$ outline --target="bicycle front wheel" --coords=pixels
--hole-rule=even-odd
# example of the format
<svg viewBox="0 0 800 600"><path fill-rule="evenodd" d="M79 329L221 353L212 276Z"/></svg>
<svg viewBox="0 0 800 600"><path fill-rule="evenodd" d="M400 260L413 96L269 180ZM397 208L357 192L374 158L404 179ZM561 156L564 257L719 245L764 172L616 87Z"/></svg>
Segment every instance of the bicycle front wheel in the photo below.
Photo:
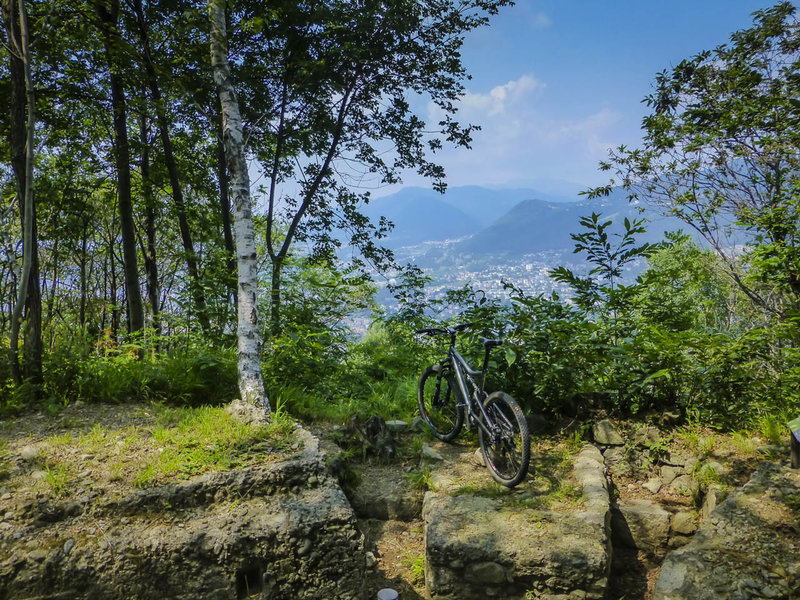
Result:
<svg viewBox="0 0 800 600"><path fill-rule="evenodd" d="M458 392L451 375L447 373L441 374L439 364L427 367L420 378L418 389L418 401L420 413L431 429L434 436L443 441L450 442L458 435L463 425L464 417L464 410L458 401Z"/></svg>
<svg viewBox="0 0 800 600"><path fill-rule="evenodd" d="M495 427L499 435L495 443L479 428L479 442L488 469L495 480L508 488L518 484L526 477L530 459L530 436L527 422L519 405L512 397L503 392L493 392L486 400L484 406L489 417L488 425L490 429Z"/></svg>

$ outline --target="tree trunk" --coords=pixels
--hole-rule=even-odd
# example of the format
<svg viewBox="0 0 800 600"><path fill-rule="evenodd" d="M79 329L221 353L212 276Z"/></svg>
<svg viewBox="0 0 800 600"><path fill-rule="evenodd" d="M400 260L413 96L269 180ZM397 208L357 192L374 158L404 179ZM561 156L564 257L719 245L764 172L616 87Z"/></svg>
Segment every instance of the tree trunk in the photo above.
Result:
<svg viewBox="0 0 800 600"><path fill-rule="evenodd" d="M272 257L272 270L270 300L270 329L272 336L279 336L281 332L281 279L283 263L283 258L278 256Z"/></svg>
<svg viewBox="0 0 800 600"><path fill-rule="evenodd" d="M145 227L146 243L144 253L145 268L147 279L148 298L152 316L152 326L159 335L161 330L159 315L159 295L158 272L156 257L155 201L150 178L149 146L147 133L148 125L147 116L141 115L140 130L142 150L141 165L141 173L145 210Z"/></svg>
<svg viewBox="0 0 800 600"><path fill-rule="evenodd" d="M257 304L257 273L256 250L250 198L249 179L243 144L241 117L228 62L224 0L207 0L211 25L210 46L211 62L222 109L223 121L223 137L230 181L230 189L233 202L238 268L238 347L239 383L242 400L262 406L268 415L270 410L261 372L261 338L258 325Z"/></svg>
<svg viewBox="0 0 800 600"><path fill-rule="evenodd" d="M157 76L150 52L146 25L141 0L136 0L135 7L145 69L148 84L155 107L164 154L164 161L167 168L174 203L177 210L180 235L186 258L187 267L191 281L190 285L193 300L196 306L199 321L204 332L209 332L210 325L205 297L200 279L200 275L185 203L184 196L169 130L169 125L160 88L158 83Z"/></svg>
<svg viewBox="0 0 800 600"><path fill-rule="evenodd" d="M114 129L114 145L118 179L118 200L123 252L123 263L127 295L128 318L131 332L141 331L144 327L144 316L139 281L131 190L130 152L127 131L127 110L119 50L123 42L119 31L119 0L110 0L110 7L100 1L96 1L96 9L100 22L100 28L109 69Z"/></svg>
<svg viewBox="0 0 800 600"><path fill-rule="evenodd" d="M86 311L88 284L87 279L88 243L88 219L84 218L83 224L81 246L80 275L80 285L81 297L79 309L79 321L81 326L81 330L85 332L86 320ZM105 282L104 287L105 290Z"/></svg>
<svg viewBox="0 0 800 600"><path fill-rule="evenodd" d="M220 193L220 211L223 229L223 238L228 258L227 262L229 275L228 279L229 287L235 303L237 302L236 281L236 266L235 251L230 217L231 209L229 193L229 184L226 163L226 156L224 143L222 114L220 110L220 118L218 132L218 168L217 168Z"/></svg>
<svg viewBox="0 0 800 600"><path fill-rule="evenodd" d="M13 0L3 0L2 14L10 45L11 103L11 125L10 132L12 167L15 173L23 231L23 263L17 301L11 316L9 354L13 378L18 385L22 383L23 377L19 367L18 352L18 341L23 309L27 308L27 321L24 352L26 360L24 376L39 384L42 378L41 363L42 352L41 329L41 295L39 283L38 246L33 187L35 112L35 93L33 85L27 19L24 0L15 5Z"/></svg>

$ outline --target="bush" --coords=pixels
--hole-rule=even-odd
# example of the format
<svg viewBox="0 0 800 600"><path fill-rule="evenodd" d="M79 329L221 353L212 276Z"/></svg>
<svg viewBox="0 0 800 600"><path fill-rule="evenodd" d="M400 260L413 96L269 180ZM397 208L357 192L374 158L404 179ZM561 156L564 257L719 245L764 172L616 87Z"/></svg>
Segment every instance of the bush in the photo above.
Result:
<svg viewBox="0 0 800 600"><path fill-rule="evenodd" d="M89 402L123 402L135 400L154 400L172 404L196 406L226 402L238 395L236 359L234 350L194 346L162 352L132 344L98 354L94 347L83 339L75 339L72 344L58 347L44 357L43 400L48 403L66 404L78 400Z"/></svg>

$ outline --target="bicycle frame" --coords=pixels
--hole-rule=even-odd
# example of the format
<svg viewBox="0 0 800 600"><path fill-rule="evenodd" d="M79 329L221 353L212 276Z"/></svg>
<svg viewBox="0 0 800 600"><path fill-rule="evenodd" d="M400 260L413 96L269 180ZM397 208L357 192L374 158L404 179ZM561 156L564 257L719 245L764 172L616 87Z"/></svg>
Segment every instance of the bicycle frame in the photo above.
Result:
<svg viewBox="0 0 800 600"><path fill-rule="evenodd" d="M493 443L497 443L497 434L490 425L491 419L484 408L482 401L486 395L483 389L485 382L488 360L488 350L482 371L473 369L456 349L452 343L448 352L448 359L440 360L440 366L449 361L452 366L461 397L465 402L469 424L473 421L480 427ZM480 387L475 383L472 377L478 375L482 377ZM469 394L467 387L467 380L471 386L473 393ZM478 410L474 410L473 403L478 406Z"/></svg>

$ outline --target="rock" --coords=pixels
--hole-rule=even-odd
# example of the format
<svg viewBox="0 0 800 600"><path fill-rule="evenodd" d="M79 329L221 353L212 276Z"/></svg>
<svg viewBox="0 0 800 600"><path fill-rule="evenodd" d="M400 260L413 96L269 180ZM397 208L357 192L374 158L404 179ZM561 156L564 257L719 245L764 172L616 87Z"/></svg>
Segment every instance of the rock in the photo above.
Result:
<svg viewBox="0 0 800 600"><path fill-rule="evenodd" d="M471 462L476 466L481 467L486 467L485 459L483 453L479 447L472 453L470 455Z"/></svg>
<svg viewBox="0 0 800 600"><path fill-rule="evenodd" d="M83 499L65 503L30 501L30 507L15 518L22 523L1 540L16 545L17 552L0 551L0 585L3 598L90 598L168 598L176 600L224 600L256 596L278 600L313 598L361 599L365 588L366 552L352 507L333 477L328 476L318 445L302 428L293 433L303 450L281 461L250 466L136 491L125 497L98 495L89 510L82 508L64 529L46 520L34 531L34 520L46 513L63 517L75 513L73 506L86 507ZM22 547L33 540L38 548L26 554ZM311 477L319 479L317 485L308 485Z"/></svg>
<svg viewBox="0 0 800 600"><path fill-rule="evenodd" d="M800 472L779 464L763 463L745 486L733 492L704 519L689 543L667 555L655 585L653 600L687 600L699 598L710 600L773 598L787 599L795 596L800 587L800 564L797 560L797 543L796 498L800 497Z"/></svg>
<svg viewBox="0 0 800 600"><path fill-rule="evenodd" d="M686 465L686 458L682 454L678 453L670 452L664 460L665 463L672 466L683 467Z"/></svg>
<svg viewBox="0 0 800 600"><path fill-rule="evenodd" d="M421 451L421 457L423 461L440 462L444 460L443 456L428 445L424 444Z"/></svg>
<svg viewBox="0 0 800 600"><path fill-rule="evenodd" d="M634 441L640 446L650 448L658 445L661 441L661 433L655 426L647 425L637 430L634 435Z"/></svg>
<svg viewBox="0 0 800 600"><path fill-rule="evenodd" d="M699 489L699 484L689 475L681 475L674 479L669 486L671 490L688 496L696 493Z"/></svg>
<svg viewBox="0 0 800 600"><path fill-rule="evenodd" d="M642 551L649 555L654 556L660 553L667 544L670 525L670 513L651 501L639 499L631 499L619 502L616 510L612 511L612 529L614 537L617 543Z"/></svg>
<svg viewBox="0 0 800 600"><path fill-rule="evenodd" d="M624 445L624 441L611 421L607 419L605 419L598 422L593 425L593 437L595 442L602 445L619 446Z"/></svg>
<svg viewBox="0 0 800 600"><path fill-rule="evenodd" d="M720 477L725 475L729 472L729 468L717 461L711 460L705 463L704 468L707 468L714 472L716 476Z"/></svg>
<svg viewBox="0 0 800 600"><path fill-rule="evenodd" d="M412 489L407 479L399 477L392 479L383 478L379 479L362 478L357 487L348 490L348 496L354 510L359 517L386 520L410 521L421 516L423 491Z"/></svg>
<svg viewBox="0 0 800 600"><path fill-rule="evenodd" d="M506 568L496 562L489 561L473 564L466 574L466 580L483 584L501 584L506 582L507 578Z"/></svg>
<svg viewBox="0 0 800 600"><path fill-rule="evenodd" d="M401 432L406 430L409 426L407 422L400 420L392 420L386 422L386 426L390 431L395 432Z"/></svg>
<svg viewBox="0 0 800 600"><path fill-rule="evenodd" d="M31 561L36 562L40 562L44 561L48 554L42 550L34 550L28 554L27 558Z"/></svg>
<svg viewBox="0 0 800 600"><path fill-rule="evenodd" d="M659 477L655 477L647 480L642 486L653 494L657 494L663 485L663 481Z"/></svg>
<svg viewBox="0 0 800 600"><path fill-rule="evenodd" d="M39 448L34 445L26 445L19 450L19 454L21 458L27 461L32 461L37 459L39 454Z"/></svg>
<svg viewBox="0 0 800 600"><path fill-rule="evenodd" d="M534 510L515 504L503 505L503 498L490 498L466 494L454 496L444 489L425 494L423 514L426 545L426 584L431 597L437 600L483 600L487 598L521 598L533 588L539 598L561 598L599 600L605 596L610 559L607 526L609 507L602 455L596 447L589 445L584 447L573 462L573 472L586 498L583 506L570 512L551 513L545 510Z"/></svg>
<svg viewBox="0 0 800 600"><path fill-rule="evenodd" d="M612 447L608 447L603 453L605 463L608 467L615 475L626 476L632 475L632 468L626 457L626 452L624 448L619 446L614 446Z"/></svg>
<svg viewBox="0 0 800 600"><path fill-rule="evenodd" d="M716 485L710 485L706 491L703 500L703 504L701 508L701 516L703 520L708 519L716 508L722 495L722 489Z"/></svg>
<svg viewBox="0 0 800 600"><path fill-rule="evenodd" d="M697 530L698 524L696 515L690 511L680 511L673 516L671 528L674 533L685 535L692 535Z"/></svg>
<svg viewBox="0 0 800 600"><path fill-rule="evenodd" d="M667 428L672 427L678 424L682 418L681 410L675 409L663 411L660 416L659 422L661 426Z"/></svg>
<svg viewBox="0 0 800 600"><path fill-rule="evenodd" d="M40 481L44 480L47 476L47 472L42 470L34 470L31 474L31 478L35 480Z"/></svg>
<svg viewBox="0 0 800 600"><path fill-rule="evenodd" d="M661 467L661 478L664 485L668 485L672 483L675 479L685 473L684 469L678 466L665 465Z"/></svg>
<svg viewBox="0 0 800 600"><path fill-rule="evenodd" d="M367 569L371 570L377 567L378 563L378 560L374 554L374 553L367 551L365 557L365 564Z"/></svg>

